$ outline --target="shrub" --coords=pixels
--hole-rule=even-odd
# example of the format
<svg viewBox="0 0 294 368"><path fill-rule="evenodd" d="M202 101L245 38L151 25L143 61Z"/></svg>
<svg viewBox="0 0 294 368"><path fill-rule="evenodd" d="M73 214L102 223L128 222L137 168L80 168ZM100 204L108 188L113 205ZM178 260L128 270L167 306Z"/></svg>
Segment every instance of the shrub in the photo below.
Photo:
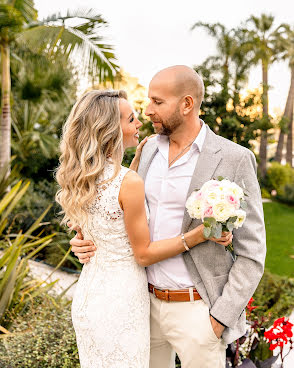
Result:
<svg viewBox="0 0 294 368"><path fill-rule="evenodd" d="M55 234L41 237L42 231L37 235L33 235L36 231L40 231L41 222L48 212L49 208L35 221L27 231L21 231L16 234L9 233L10 224L8 222L9 215L16 205L26 192L29 186L29 182L24 184L20 181L4 196L0 202L0 245L2 250L0 260L0 324L7 329L10 324L9 318L7 318L7 313L12 311L19 312L24 308L28 301L40 294L46 292L49 288L53 286L54 282L45 286L41 283L35 280L31 281L26 280L30 269L27 262L51 242Z"/></svg>
<svg viewBox="0 0 294 368"><path fill-rule="evenodd" d="M294 184L294 169L291 168L289 164L285 165L282 165L276 162L273 162L267 172L268 185L267 185L270 192L273 190L277 191L278 195L284 195L284 189L285 185L290 184Z"/></svg>
<svg viewBox="0 0 294 368"><path fill-rule="evenodd" d="M266 188L261 188L261 192L262 198L269 199L271 199L271 195Z"/></svg>
<svg viewBox="0 0 294 368"><path fill-rule="evenodd" d="M290 315L293 309L294 301L294 280L290 278L280 276L272 274L266 270L253 297L255 300L255 305L258 305L260 307L256 310L256 314L260 316L269 317L269 321L265 326L266 328L270 326L277 318Z"/></svg>
<svg viewBox="0 0 294 368"><path fill-rule="evenodd" d="M55 298L42 297L29 306L26 312L15 319L11 328L12 336L7 335L0 340L0 345L1 367L9 367L10 364L13 368L77 368L80 367L75 335L71 319L71 309L69 303L65 299L60 301Z"/></svg>
<svg viewBox="0 0 294 368"><path fill-rule="evenodd" d="M287 184L285 185L283 190L283 194L279 195L278 196L277 198L281 201L288 204L293 205L294 205L294 183L292 184Z"/></svg>
<svg viewBox="0 0 294 368"><path fill-rule="evenodd" d="M18 204L13 212L10 216L10 220L11 224L9 232L16 233L20 230L24 231L29 228L32 224L44 211L48 206L52 206L46 215L43 221L47 224L43 234L48 235L54 232L56 235L53 242L47 247L41 250L38 254L38 259L43 261L55 267L62 259L65 253L69 250L70 246L69 242L73 234L69 235L60 224L60 218L58 218L58 214L61 209L55 200L55 194L57 190L57 183L43 180L36 183L32 182L26 193ZM75 270L80 270L81 266L75 257L68 256L63 266Z"/></svg>

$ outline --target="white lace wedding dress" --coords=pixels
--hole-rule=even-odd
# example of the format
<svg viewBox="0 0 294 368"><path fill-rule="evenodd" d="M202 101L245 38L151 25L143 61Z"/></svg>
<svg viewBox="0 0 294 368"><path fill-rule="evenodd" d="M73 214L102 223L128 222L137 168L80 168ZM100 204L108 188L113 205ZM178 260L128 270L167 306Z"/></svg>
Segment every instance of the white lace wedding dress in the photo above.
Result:
<svg viewBox="0 0 294 368"><path fill-rule="evenodd" d="M150 342L149 325L149 297L145 269L136 263L133 254L124 225L124 215L118 201L118 197L122 181L129 169L122 167L118 177L98 188L96 199L89 209L89 215L87 227L83 229L84 239L90 239L95 243L97 250L89 263L84 265L76 289L72 304L72 319L76 335L81 368L149 368L149 346ZM114 169L113 164L109 162L104 171L104 179L111 177Z"/></svg>

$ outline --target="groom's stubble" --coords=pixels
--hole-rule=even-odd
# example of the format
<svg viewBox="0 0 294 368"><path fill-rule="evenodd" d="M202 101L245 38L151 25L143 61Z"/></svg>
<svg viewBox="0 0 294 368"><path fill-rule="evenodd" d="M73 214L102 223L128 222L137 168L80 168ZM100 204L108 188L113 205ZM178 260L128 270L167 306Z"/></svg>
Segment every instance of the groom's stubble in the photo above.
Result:
<svg viewBox="0 0 294 368"><path fill-rule="evenodd" d="M183 119L180 113L180 107L178 103L175 110L165 121L163 121L155 117L154 118L155 121L161 123L161 127L157 128L158 127L154 126L155 133L161 135L169 136L183 123Z"/></svg>

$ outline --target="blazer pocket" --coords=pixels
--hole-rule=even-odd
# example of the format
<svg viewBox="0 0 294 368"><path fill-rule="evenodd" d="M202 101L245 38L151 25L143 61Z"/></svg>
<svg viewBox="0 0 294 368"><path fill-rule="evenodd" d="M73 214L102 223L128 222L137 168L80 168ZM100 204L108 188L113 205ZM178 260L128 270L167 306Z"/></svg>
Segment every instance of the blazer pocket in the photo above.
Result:
<svg viewBox="0 0 294 368"><path fill-rule="evenodd" d="M217 276L212 278L211 281L211 285L213 292L213 294L210 299L211 299L212 306L218 298L218 297L222 295L222 292L225 285L227 283L229 274L225 274L223 275Z"/></svg>

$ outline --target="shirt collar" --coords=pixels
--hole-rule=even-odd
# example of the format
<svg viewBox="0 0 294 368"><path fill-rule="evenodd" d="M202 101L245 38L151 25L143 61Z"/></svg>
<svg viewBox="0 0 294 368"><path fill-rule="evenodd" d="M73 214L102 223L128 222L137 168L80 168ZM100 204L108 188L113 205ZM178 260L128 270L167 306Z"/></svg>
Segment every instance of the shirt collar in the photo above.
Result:
<svg viewBox="0 0 294 368"><path fill-rule="evenodd" d="M192 146L196 145L199 152L201 152L203 148L204 143L206 135L206 125L203 120L200 119L201 125L202 125L199 133L193 143Z"/></svg>

